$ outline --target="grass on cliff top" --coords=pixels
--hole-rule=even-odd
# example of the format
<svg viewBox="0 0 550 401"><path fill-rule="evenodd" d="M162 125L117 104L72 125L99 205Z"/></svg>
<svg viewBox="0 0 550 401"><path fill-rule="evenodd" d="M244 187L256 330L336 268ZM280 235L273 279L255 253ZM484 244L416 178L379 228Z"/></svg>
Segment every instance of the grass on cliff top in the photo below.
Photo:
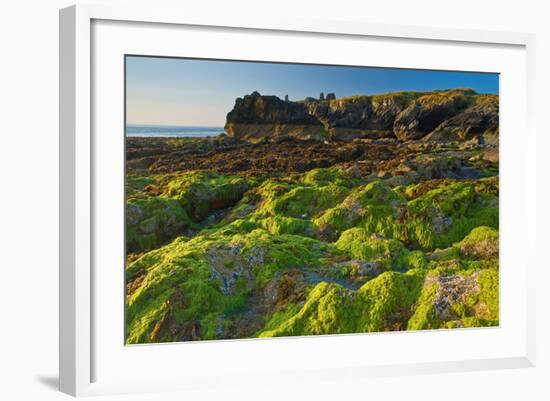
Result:
<svg viewBox="0 0 550 401"><path fill-rule="evenodd" d="M458 94L467 95L478 95L472 88L452 88L450 89L436 90L425 92L427 91L399 91L373 95L358 95L346 96L331 100L317 100L321 102L326 102L332 104L360 101L365 100L372 99L373 101L380 102L393 99L400 101L406 106L413 101L421 97L433 95L439 98L454 96ZM305 102L305 100L300 100L299 103Z"/></svg>

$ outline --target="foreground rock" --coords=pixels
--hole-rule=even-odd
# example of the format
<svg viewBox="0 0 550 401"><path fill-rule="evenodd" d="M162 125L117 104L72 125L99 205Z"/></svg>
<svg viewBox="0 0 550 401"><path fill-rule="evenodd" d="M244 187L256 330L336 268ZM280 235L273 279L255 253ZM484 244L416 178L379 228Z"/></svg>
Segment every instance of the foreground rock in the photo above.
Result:
<svg viewBox="0 0 550 401"><path fill-rule="evenodd" d="M367 176L371 174L390 177L396 176L395 185L401 185L421 179L444 178L473 178L482 176L483 169L498 166L498 148L494 148L489 145L471 144L467 142L442 144L420 141L399 144L394 141L382 140L357 139L352 142L336 142L328 143L290 139L277 143L263 143L253 144L223 135L215 138L194 139L182 138L128 138L127 143L127 171L133 174L162 174L185 171L206 170L220 173L252 176L289 174L305 172L312 169L338 166L352 170L357 174ZM460 149L462 144L468 144L467 150Z"/></svg>
<svg viewBox="0 0 550 401"><path fill-rule="evenodd" d="M130 175L127 182L127 234L140 254L129 256L126 270L128 342L135 343L404 330L414 330L498 325L498 180L496 176L472 179L420 179L408 185L391 186L389 182L393 177L372 179L353 169L336 167L314 169L290 176L252 177L192 171L163 174ZM208 220L208 214L223 211L215 220Z"/></svg>

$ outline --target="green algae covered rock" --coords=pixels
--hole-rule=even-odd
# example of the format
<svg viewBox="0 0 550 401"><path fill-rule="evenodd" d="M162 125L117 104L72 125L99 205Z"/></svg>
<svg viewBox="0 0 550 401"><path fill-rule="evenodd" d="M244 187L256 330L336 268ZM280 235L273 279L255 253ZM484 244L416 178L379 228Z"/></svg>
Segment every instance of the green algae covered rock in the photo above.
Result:
<svg viewBox="0 0 550 401"><path fill-rule="evenodd" d="M498 270L494 268L487 268L475 271L468 271L452 274L431 274L426 277L420 297L413 308L414 312L408 322L407 329L412 330L466 327L495 326L499 325L498 276Z"/></svg>
<svg viewBox="0 0 550 401"><path fill-rule="evenodd" d="M257 286L264 286L273 276L278 271L290 268L304 268L319 264L321 258L328 248L326 244L317 240L305 237L287 234L281 235L273 235L261 229L257 229L248 234L234 237L232 241L240 241L244 244L241 252L247 259L254 275Z"/></svg>
<svg viewBox="0 0 550 401"><path fill-rule="evenodd" d="M484 226L481 226L474 229L458 244L457 244L463 256L478 258L493 258L498 257L499 247L499 236L498 231L493 228Z"/></svg>
<svg viewBox="0 0 550 401"><path fill-rule="evenodd" d="M189 216L187 211L178 200L162 197L141 197L143 198L128 199L126 209L126 241L127 247L130 252L152 249L159 245L168 241L173 238L178 233L184 233L186 229L194 227L194 223Z"/></svg>
<svg viewBox="0 0 550 401"><path fill-rule="evenodd" d="M421 251L411 252L398 240L384 238L377 234L368 234L368 231L363 228L353 228L345 231L335 243L335 248L353 258L373 262L378 264L385 270L406 270L409 268L418 268L424 266L423 255Z"/></svg>
<svg viewBox="0 0 550 401"><path fill-rule="evenodd" d="M263 206L264 212L274 215L281 215L299 218L308 218L314 216L318 213L336 204L345 198L349 191L344 187L332 184L327 186L317 187L297 186L291 189L287 192L265 203Z"/></svg>
<svg viewBox="0 0 550 401"><path fill-rule="evenodd" d="M416 300L421 288L422 281L420 276L393 272L387 272L364 284L358 291L353 291L333 283L321 282L309 294L307 300L301 309L287 320L281 322L278 326L259 333L259 337L325 334L349 333L360 332L371 332L398 328L395 316L406 313L408 309ZM275 317L282 321L280 316Z"/></svg>
<svg viewBox="0 0 550 401"><path fill-rule="evenodd" d="M431 190L419 197L408 202L409 219L406 223L413 232L416 242L425 249L432 249L436 247L445 247L461 239L472 229L478 226L483 225L498 227L498 206L495 202L496 196L487 196L477 193L473 184L469 182L453 182Z"/></svg>
<svg viewBox="0 0 550 401"><path fill-rule="evenodd" d="M127 303L127 343L138 343L236 338L432 329L498 325L498 177L467 179L424 179L409 185L391 186L388 179L369 179L341 168L331 167L285 177L252 178L209 172L184 172L160 175L133 176L126 182L127 248L138 254L129 259L126 271Z"/></svg>
<svg viewBox="0 0 550 401"><path fill-rule="evenodd" d="M128 343L155 342L196 339L223 338L226 329L231 326L233 315L246 307L251 291L266 285L278 271L293 268L305 268L317 264L326 250L326 245L313 239L289 235L272 235L261 229L255 229L249 233L227 236L214 232L191 239L179 238L165 246L145 254L127 267L126 276L128 291L127 303ZM213 330L214 320L218 326Z"/></svg>
<svg viewBox="0 0 550 401"><path fill-rule="evenodd" d="M498 228L498 212L497 195L484 191L485 187L477 191L475 185L468 181L460 181L444 182L422 193L416 192L417 196L407 200L401 193L415 194L414 188L391 188L381 181L375 181L365 186L357 188L341 203L313 220L314 224L322 231L333 233L333 238L346 229L356 226L365 228L368 233L378 234L401 241L408 246L417 247L428 250L436 248L446 247L463 238L469 231L478 226L484 225Z"/></svg>
<svg viewBox="0 0 550 401"><path fill-rule="evenodd" d="M170 174L153 178L135 177L127 181L126 219L127 239L127 247L130 252L138 252L148 250L163 244L177 236L198 228L198 223L207 216L209 212L222 209L233 205L240 200L244 193L255 184L254 180L205 172L185 172L187 173Z"/></svg>
<svg viewBox="0 0 550 401"><path fill-rule="evenodd" d="M333 208L328 209L314 220L314 224L324 231L329 231L337 236L343 231L356 225L364 226L368 225L372 233L377 233L389 237L394 237L393 227L393 223L395 212L398 206L404 202L404 198L381 181L375 181L364 186L356 187L352 192L343 202Z"/></svg>
<svg viewBox="0 0 550 401"><path fill-rule="evenodd" d="M265 216L275 216L280 215L298 218L310 218L327 209L336 205L344 199L350 191L344 186L331 183L319 182L311 184L274 180L270 179L263 183L258 189L257 193L260 198L260 205L258 209L258 214ZM308 175L304 180L308 182ZM314 180L310 176L309 180Z"/></svg>
<svg viewBox="0 0 550 401"><path fill-rule="evenodd" d="M218 174L203 172L191 172L189 173L172 175L165 178L167 182L163 189L162 195L172 199L176 199L180 201L185 208L189 210L190 214L195 220L199 220L205 217L209 211L223 208L234 205L253 184L253 180L249 180L236 176L227 176Z"/></svg>
<svg viewBox="0 0 550 401"><path fill-rule="evenodd" d="M356 291L345 288L337 284L324 282L320 283L310 292L306 301L300 309L297 305L290 306L287 310L274 314L271 320L266 323L266 329L257 334L262 337L366 332L396 330L412 330L490 326L498 325L498 271L494 267L471 271L465 270L455 274L429 273L425 276L420 270L412 270L407 274L395 272L387 272L368 282Z"/></svg>
<svg viewBox="0 0 550 401"><path fill-rule="evenodd" d="M315 232L315 228L311 221L309 220L291 217L281 216L276 216L272 217L267 217L259 220L260 226L272 234L291 234L309 237L313 236Z"/></svg>
<svg viewBox="0 0 550 401"><path fill-rule="evenodd" d="M284 179L267 179L257 187L245 193L243 197L221 222L221 224L229 224L236 220L243 220L257 227L261 227L273 234L293 234L312 237L317 236L317 227L313 224L312 219L326 210L337 205L346 198L350 192L348 186L352 186L352 181L347 181L343 172L337 169L317 169L305 174L300 180ZM335 183L329 182L334 178Z"/></svg>
<svg viewBox="0 0 550 401"><path fill-rule="evenodd" d="M336 185L342 187L351 187L359 184L361 182L356 177L352 177L350 173L338 168L315 168L302 175L302 182L307 185L317 186Z"/></svg>

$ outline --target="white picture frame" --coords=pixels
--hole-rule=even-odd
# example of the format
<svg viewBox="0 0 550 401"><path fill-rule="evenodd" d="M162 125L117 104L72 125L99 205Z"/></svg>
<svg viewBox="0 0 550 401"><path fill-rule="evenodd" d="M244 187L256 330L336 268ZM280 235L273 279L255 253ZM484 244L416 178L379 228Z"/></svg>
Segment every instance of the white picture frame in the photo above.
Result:
<svg viewBox="0 0 550 401"><path fill-rule="evenodd" d="M534 133L532 126L534 107L534 57L535 35L520 33L492 32L346 22L265 18L229 22L212 18L188 15L182 10L166 10L155 8L113 8L106 6L79 5L60 10L60 328L60 390L74 396L174 389L203 388L226 384L221 370L211 379L197 370L195 377L180 380L176 377L136 382L121 379L98 380L94 357L96 350L94 330L98 317L93 303L94 288L100 285L94 273L95 192L96 154L101 151L94 140L92 127L94 116L92 77L95 66L94 47L100 45L92 40L94 22L101 21L136 22L149 24L227 29L246 32L271 32L297 35L301 34L355 38L382 38L389 41L402 40L423 41L445 45L510 47L519 51L522 76L514 77L526 95L519 100L526 107L520 123L530 139L525 147L516 150L526 162L516 179L521 180L527 177L526 172L535 170ZM337 366L302 367L297 370L267 374L259 369L256 376L251 371L247 378L272 383L291 381L296 377L308 380L322 380L347 376L357 378L392 375L528 367L535 365L534 276L534 256L520 267L525 277L515 284L525 297L520 314L522 335L517 337L517 353L507 354L435 361L418 361L365 364L350 363ZM537 182L527 179L521 205L526 227L534 227L536 213L532 196ZM239 342L238 348L229 344L234 342L206 342L199 351L212 356L217 352L240 352L244 349L258 346L248 340ZM274 348L289 348L293 342L307 348L312 339L271 340ZM349 342L372 341L373 336L347 337ZM470 342L483 335L472 331L467 333ZM334 335L326 346L338 346ZM155 347L149 347L147 353L155 353ZM410 335L404 342L415 340ZM419 336L426 334L421 332L412 335ZM514 148L510 141L508 149Z"/></svg>

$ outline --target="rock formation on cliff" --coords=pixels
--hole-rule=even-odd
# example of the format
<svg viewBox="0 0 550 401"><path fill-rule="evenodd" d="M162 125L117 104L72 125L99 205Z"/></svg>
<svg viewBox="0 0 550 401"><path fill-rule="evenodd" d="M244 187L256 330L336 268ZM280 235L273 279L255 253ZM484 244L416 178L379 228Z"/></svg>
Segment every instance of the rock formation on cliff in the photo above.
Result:
<svg viewBox="0 0 550 401"><path fill-rule="evenodd" d="M267 138L274 141L285 137L289 137L306 140L323 138L326 134L323 124L314 116L310 114L304 103L288 101L284 101L275 96L262 96L257 91L242 98L237 98L233 110L228 113L225 129L229 135L241 139L245 139L252 142L257 142Z"/></svg>
<svg viewBox="0 0 550 401"><path fill-rule="evenodd" d="M451 90L427 92L400 92L371 96L356 96L337 99L333 93L328 93L324 99L307 98L303 101L297 102L282 100L275 96L263 96L256 92L237 99L234 108L227 114L226 132L231 136L253 142L266 141L278 141L288 138L307 140L318 140L329 139L339 141L351 141L358 138L378 139L383 138L393 138L401 141L422 140L441 142L461 141L476 138L482 142L495 143L498 133L498 96L478 94L470 89L451 89Z"/></svg>
<svg viewBox="0 0 550 401"><path fill-rule="evenodd" d="M464 110L443 122L424 139L441 142L468 140L479 137L483 143L498 144L499 110L498 96L492 95L477 95L471 104Z"/></svg>

